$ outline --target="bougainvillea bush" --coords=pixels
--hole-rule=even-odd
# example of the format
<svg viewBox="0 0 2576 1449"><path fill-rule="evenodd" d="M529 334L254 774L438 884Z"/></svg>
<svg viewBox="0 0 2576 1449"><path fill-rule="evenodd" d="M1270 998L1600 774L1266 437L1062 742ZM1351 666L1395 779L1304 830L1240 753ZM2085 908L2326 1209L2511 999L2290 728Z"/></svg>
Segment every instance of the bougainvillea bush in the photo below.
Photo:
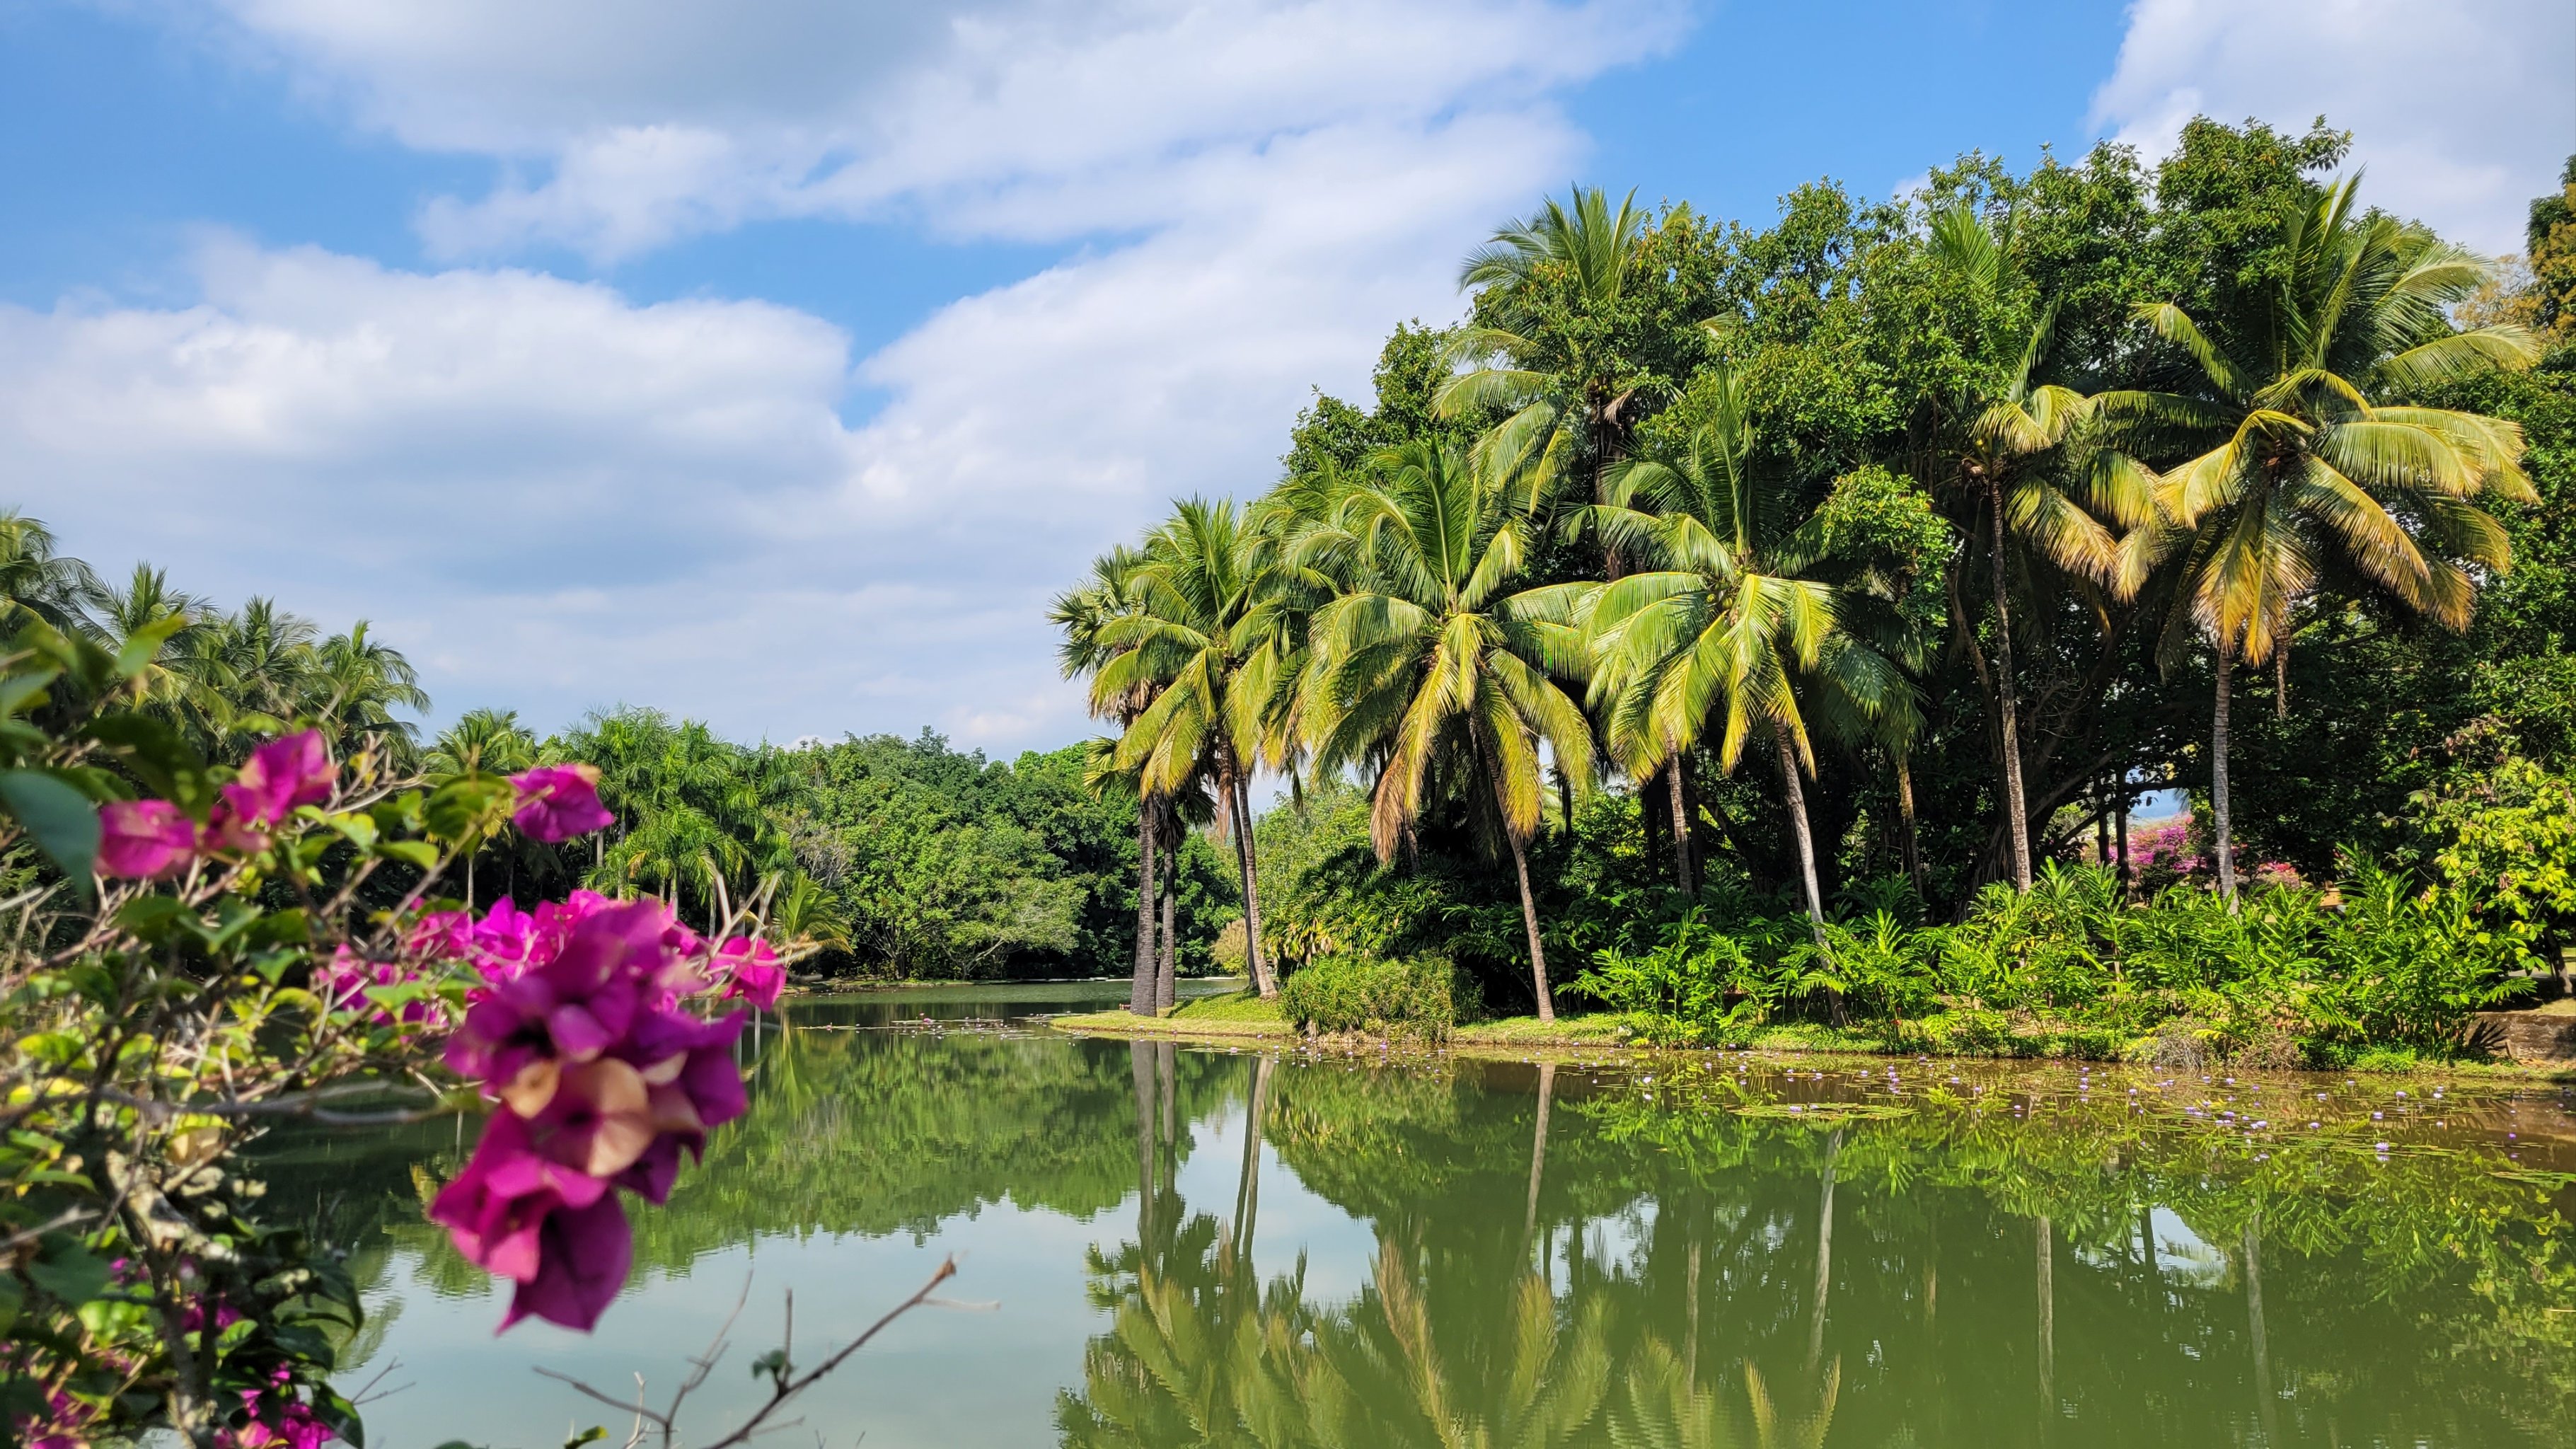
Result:
<svg viewBox="0 0 2576 1449"><path fill-rule="evenodd" d="M476 917L443 897L451 860L507 830L558 842L608 825L587 767L555 764L507 777L468 772L433 782L393 777L372 748L335 759L318 731L283 732L231 766L205 760L138 704L149 637L119 656L36 624L0 652L0 1387L0 1442L63 1449L165 1429L193 1444L248 1449L363 1440L355 1408L328 1386L333 1330L357 1325L357 1295L333 1258L270 1220L234 1154L253 1133L293 1118L358 1129L445 1112L488 1112L475 1153L431 1209L467 1257L516 1285L505 1327L528 1314L587 1329L625 1281L629 1197L658 1204L710 1129L746 1110L745 1088L728 1049L752 1006L771 1005L784 981L783 962L740 913L702 937L659 904L583 893L525 911L506 899Z"/></svg>

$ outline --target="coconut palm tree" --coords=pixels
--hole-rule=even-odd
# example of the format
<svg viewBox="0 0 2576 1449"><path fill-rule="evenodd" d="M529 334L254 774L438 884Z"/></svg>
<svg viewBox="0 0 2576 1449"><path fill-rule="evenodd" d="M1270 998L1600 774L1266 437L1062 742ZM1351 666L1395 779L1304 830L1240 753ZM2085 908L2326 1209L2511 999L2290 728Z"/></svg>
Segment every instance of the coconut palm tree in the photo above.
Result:
<svg viewBox="0 0 2576 1449"><path fill-rule="evenodd" d="M315 645L304 681L307 697L304 711L346 747L371 736L398 766L409 765L417 753L415 725L391 717L394 709L427 710L431 698L419 685L416 670L401 652L371 638L369 621L359 620L348 633L332 636Z"/></svg>
<svg viewBox="0 0 2576 1449"><path fill-rule="evenodd" d="M1112 626L1140 612L1133 577L1142 557L1123 545L1093 560L1091 577L1084 584L1055 598L1048 617L1064 634L1058 655L1065 677L1090 676L1089 707L1095 718L1115 719L1124 734L1153 699L1157 688L1149 678L1131 677L1114 689L1104 687L1100 678L1111 662L1135 646L1108 638ZM1137 920L1130 1011L1141 1016L1155 1010L1158 997L1156 951L1156 895L1162 873L1158 865L1160 815L1144 790L1142 768L1117 766L1115 741L1109 741L1086 762L1086 785L1097 796L1112 794L1135 798L1138 803L1138 861Z"/></svg>
<svg viewBox="0 0 2576 1449"><path fill-rule="evenodd" d="M2234 664L2278 660L2294 629L2294 612L2310 594L2335 585L2373 591L2457 631L2470 620L2479 570L2501 574L2512 562L2505 531L2475 500L2537 501L2520 463L2524 438L2514 423L2412 401L2442 383L2533 364L2541 347L2526 329L2506 323L2456 330L2445 312L2487 277L2486 262L2381 214L2354 215L2357 178L2324 190L2288 225L2280 274L2207 328L2174 303L2145 304L2138 313L2159 337L2187 352L2202 376L2192 394L2125 390L2099 399L2106 414L2142 441L2183 440L2202 449L2164 472L2157 495L2164 521L2141 531L2123 563L2132 578L2171 554L2181 556L2181 583L2167 627L2168 654L2193 625L2210 639L2216 659L2210 797L2221 891L2236 900L2228 771L2228 704Z"/></svg>
<svg viewBox="0 0 2576 1449"><path fill-rule="evenodd" d="M1553 1021L1553 1004L1526 853L1543 814L1542 742L1579 788L1588 787L1594 740L1582 710L1551 676L1582 667L1581 637L1566 621L1563 589L1509 593L1527 567L1531 541L1527 524L1509 504L1506 485L1481 476L1463 452L1417 441L1383 459L1384 483L1352 488L1337 506L1332 523L1300 543L1302 555L1338 560L1347 588L1314 616L1306 730L1319 768L1374 767L1372 836L1379 858L1387 859L1436 792L1438 779L1479 781L1492 804L1474 817L1492 823L1515 863L1539 1017Z"/></svg>
<svg viewBox="0 0 2576 1449"><path fill-rule="evenodd" d="M1102 643L1113 652L1095 676L1094 693L1105 697L1144 688L1152 697L1119 739L1116 766L1137 771L1140 791L1166 800L1183 792L1203 775L1212 786L1235 845L1245 900L1248 961L1258 993L1267 998L1278 990L1261 931L1257 858L1252 831L1250 785L1293 651L1280 614L1267 605L1260 549L1232 502L1191 499L1177 503L1174 516L1150 537L1131 576L1137 609L1103 628Z"/></svg>
<svg viewBox="0 0 2576 1449"><path fill-rule="evenodd" d="M55 537L44 523L11 509L0 509L0 635L13 635L31 617L66 633L85 632L81 604L98 587L86 563L58 552Z"/></svg>
<svg viewBox="0 0 2576 1449"><path fill-rule="evenodd" d="M1975 501L1981 515L1971 532L1981 533L1988 557L1995 622L1991 688L1996 699L2007 830L2016 889L2027 892L2032 882L2032 858L2020 742L2019 696L2013 653L2009 554L2017 542L2066 573L2108 584L2120 582L2118 541L2097 513L2127 530L2153 519L2152 477L2123 452L2071 447L2094 412L2091 400L2065 387L2035 381L2053 335L2056 304L2048 302L2023 327L1998 339L2018 356L2014 365L1984 391L1951 400L1941 450L1952 487ZM1964 202L1932 216L1929 248L1934 258L1966 284L1983 311L2006 309L2024 289L2014 217L2008 211L1989 223Z"/></svg>
<svg viewBox="0 0 2576 1449"><path fill-rule="evenodd" d="M1622 465L1606 484L1606 501L1590 510L1591 525L1649 567L1598 588L1584 617L1592 656L1591 701L1601 713L1610 750L1633 773L1642 774L1713 738L1719 766L1731 773L1755 732L1768 733L1779 760L1810 922L1824 919L1802 777L1815 769L1800 680L1855 718L1904 717L1911 709L1911 691L1892 662L1840 629L1838 588L1813 573L1821 560L1814 542L1788 527L1785 502L1752 465L1752 439L1739 376L1721 366L1710 380L1711 414L1679 450Z"/></svg>
<svg viewBox="0 0 2576 1449"><path fill-rule="evenodd" d="M1579 466L1595 495L1636 414L1637 366L1608 320L1617 310L1638 268L1650 219L1629 194L1614 208L1599 188L1577 188L1567 203L1549 199L1535 215L1502 227L1462 265L1460 287L1480 292L1475 320L1457 333L1449 350L1462 369L1440 389L1435 402L1442 415L1456 417L1502 411L1507 418L1477 445L1491 476L1514 476L1534 499Z"/></svg>
<svg viewBox="0 0 2576 1449"><path fill-rule="evenodd" d="M118 652L155 630L166 631L144 667L127 685L130 700L140 710L175 726L192 724L200 703L194 696L200 684L187 667L194 654L195 634L214 611L202 597L172 589L163 570L138 563L122 587L95 580L84 590L82 602L105 647Z"/></svg>

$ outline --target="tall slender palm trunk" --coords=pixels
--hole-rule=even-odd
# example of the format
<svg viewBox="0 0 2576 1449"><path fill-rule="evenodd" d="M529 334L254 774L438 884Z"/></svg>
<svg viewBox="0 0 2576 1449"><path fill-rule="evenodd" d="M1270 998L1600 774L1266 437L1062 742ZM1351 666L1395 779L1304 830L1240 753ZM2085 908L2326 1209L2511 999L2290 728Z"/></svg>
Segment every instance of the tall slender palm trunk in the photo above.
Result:
<svg viewBox="0 0 2576 1449"><path fill-rule="evenodd" d="M1806 904L1812 927L1821 942L1823 916L1813 840L1795 748L1784 725L1774 724L1775 739L1783 773L1785 788L1802 875Z"/></svg>
<svg viewBox="0 0 2576 1449"><path fill-rule="evenodd" d="M1532 964L1532 976L1539 1020L1544 1024L1553 1024L1555 1017L1552 996L1527 864L1525 843L1507 830L1514 861L1527 938Z"/></svg>
<svg viewBox="0 0 2576 1449"><path fill-rule="evenodd" d="M2032 865L2018 733L2017 701L2008 600L2008 579L2005 559L2006 521L2000 484L1989 488L1992 511L1993 537L1990 555L1997 627L1997 661L1996 674L2000 727L2000 744L2014 875L2017 889L2027 892L2032 885Z"/></svg>
<svg viewBox="0 0 2576 1449"><path fill-rule="evenodd" d="M2039 1380L2039 1395L2043 1410L2053 1409L2055 1399L2054 1384L2054 1357L2053 1222L2048 1216L2039 1216L2035 1225L2035 1255L2037 1298L2037 1360Z"/></svg>
<svg viewBox="0 0 2576 1449"><path fill-rule="evenodd" d="M1254 1054L1247 1106L1244 1154L1240 1170L1232 1233L1235 1252L1248 1263L1257 1220L1261 1144L1270 1075L1276 1061L1266 1054Z"/></svg>
<svg viewBox="0 0 2576 1449"><path fill-rule="evenodd" d="M2233 652L2229 641L2223 639L2218 643L2213 729L2212 773L2213 843L2221 892L2232 911L2236 905L2238 894L2233 855L2231 802L2228 771L2230 736L2230 701Z"/></svg>
<svg viewBox="0 0 2576 1449"><path fill-rule="evenodd" d="M1130 1006L1131 1014L1150 1015L1154 1009L1156 894L1158 881L1156 811L1152 800L1140 800L1138 830L1139 867L1137 927Z"/></svg>
<svg viewBox="0 0 2576 1449"><path fill-rule="evenodd" d="M1684 895L1694 894L1696 887L1695 863L1687 800L1684 757L1677 753L1668 764L1664 773L1668 782L1677 882Z"/></svg>
<svg viewBox="0 0 2576 1449"><path fill-rule="evenodd" d="M1523 1243L1523 1252L1525 1257L1534 1238L1544 1166L1556 1063L1542 1060L1538 1068L1537 1110L1533 1136Z"/></svg>
<svg viewBox="0 0 2576 1449"><path fill-rule="evenodd" d="M1256 858L1248 799L1248 783L1241 770L1229 771L1228 799L1245 903L1247 961L1259 996L1266 998L1276 997L1278 986L1263 946Z"/></svg>
<svg viewBox="0 0 2576 1449"><path fill-rule="evenodd" d="M1818 1220L1819 1235L1816 1256L1807 1365L1811 1373L1821 1364L1830 1293L1834 1205L1839 1151L1842 1145L1842 1132L1838 1129L1830 1137L1823 1162Z"/></svg>
<svg viewBox="0 0 2576 1449"><path fill-rule="evenodd" d="M1162 851L1165 883L1161 896L1155 999L1158 1012L1176 1006L1176 905L1179 882L1181 833L1177 819L1166 810L1162 832L1170 841Z"/></svg>
<svg viewBox="0 0 2576 1449"><path fill-rule="evenodd" d="M1899 810L1900 842L1903 866L1919 897L1925 893L1926 885L1917 829L1916 807L1910 768L1910 752L1902 749L1890 751L1893 760Z"/></svg>

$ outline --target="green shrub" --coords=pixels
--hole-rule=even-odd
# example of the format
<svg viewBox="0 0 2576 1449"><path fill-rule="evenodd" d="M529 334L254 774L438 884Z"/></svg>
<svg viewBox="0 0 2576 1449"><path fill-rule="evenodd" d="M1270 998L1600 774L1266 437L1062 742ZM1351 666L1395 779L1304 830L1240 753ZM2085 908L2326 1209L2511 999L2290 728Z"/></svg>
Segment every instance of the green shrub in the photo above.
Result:
<svg viewBox="0 0 2576 1449"><path fill-rule="evenodd" d="M1459 997L1450 960L1430 955L1399 959L1330 954L1287 976L1280 989L1280 1010L1284 1018L1308 1032L1394 1037L1409 1036L1429 1042L1446 1041L1458 1019Z"/></svg>
<svg viewBox="0 0 2576 1449"><path fill-rule="evenodd" d="M1708 925L1694 909L1672 925L1655 945L1634 953L1612 946L1594 952L1593 965L1569 984L1573 990L1600 1000L1623 1017L1636 1038L1657 1045L1735 1044L1764 1018L1765 997L1753 975L1752 958L1741 941ZM1730 993L1740 998L1730 1006Z"/></svg>

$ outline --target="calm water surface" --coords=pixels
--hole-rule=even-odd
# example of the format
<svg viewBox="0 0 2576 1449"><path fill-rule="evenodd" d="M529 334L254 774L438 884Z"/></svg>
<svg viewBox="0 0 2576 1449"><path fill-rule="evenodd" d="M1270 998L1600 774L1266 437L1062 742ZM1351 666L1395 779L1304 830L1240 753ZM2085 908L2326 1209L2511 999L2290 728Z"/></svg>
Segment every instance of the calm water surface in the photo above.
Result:
<svg viewBox="0 0 2576 1449"><path fill-rule="evenodd" d="M2566 1445L2576 1439L2576 1131L2565 1092L2320 1077L1979 1068L1932 1062L1556 1064L1244 1053L1066 1039L1025 1018L1124 995L1078 985L910 991L794 1003L745 1048L756 1100L661 1210L638 1209L634 1280L590 1338L531 1322L495 1338L505 1299L420 1222L419 1204L463 1157L453 1123L400 1142L301 1139L272 1152L272 1191L350 1249L372 1313L343 1386L369 1385L372 1446L548 1446L608 1416L532 1364L625 1393L640 1371L658 1402L741 1302L732 1349L683 1416L704 1438L754 1402L749 1359L777 1343L790 1290L800 1361L842 1341L956 1255L955 1298L991 1305L915 1312L802 1402L788 1442L848 1446L1311 1444L1925 1445Z"/></svg>

